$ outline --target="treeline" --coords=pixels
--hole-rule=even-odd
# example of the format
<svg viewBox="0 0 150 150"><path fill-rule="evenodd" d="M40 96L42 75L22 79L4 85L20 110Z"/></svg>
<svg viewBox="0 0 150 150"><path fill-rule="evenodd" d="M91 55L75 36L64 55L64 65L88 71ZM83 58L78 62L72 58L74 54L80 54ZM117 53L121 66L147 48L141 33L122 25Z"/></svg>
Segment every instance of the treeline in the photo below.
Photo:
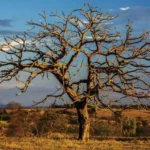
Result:
<svg viewBox="0 0 150 150"><path fill-rule="evenodd" d="M35 109L24 109L23 107L13 108L12 107L8 109L1 109L0 112L0 135L3 136L23 137L26 136L47 136L55 132L64 133L74 133L74 134L78 132L78 121L77 116L70 114L70 110L68 113L67 109L43 109L39 108ZM101 136L149 136L150 134L150 128L149 121L141 118L141 117L137 118L129 116L126 116L122 115L122 111L116 111L116 116L109 116L101 117L100 115L96 116L92 110L92 107L89 111L91 118L91 133L92 135Z"/></svg>
<svg viewBox="0 0 150 150"><path fill-rule="evenodd" d="M150 109L150 105L146 105L143 104L139 105L111 105L111 108L115 108L118 109L116 108L127 109ZM38 108L75 108L74 104L66 104L62 105L54 104L54 105L42 107L38 106L40 107L35 107ZM105 106L98 106L96 107L104 108L108 108L107 105ZM88 107L89 109L94 107L95 106L89 105ZM33 107L24 107L27 108L35 108Z"/></svg>
<svg viewBox="0 0 150 150"><path fill-rule="evenodd" d="M35 108L75 108L74 104L73 103L69 104L65 104L61 105L57 104L56 103L49 106L41 106L43 107L39 106L34 107L28 106L22 106L20 103L16 102L10 102L6 105L2 105L2 108L1 109L5 108L9 109L22 107L27 109L30 108L28 109ZM115 108L128 109L144 109L142 108L146 109L150 109L150 105L140 104L141 105L134 104L136 105L131 104L133 105L128 105L124 104L126 105L111 105L111 108ZM98 106L96 107L107 108L107 104L104 106ZM91 105L88 106L89 109L94 107Z"/></svg>

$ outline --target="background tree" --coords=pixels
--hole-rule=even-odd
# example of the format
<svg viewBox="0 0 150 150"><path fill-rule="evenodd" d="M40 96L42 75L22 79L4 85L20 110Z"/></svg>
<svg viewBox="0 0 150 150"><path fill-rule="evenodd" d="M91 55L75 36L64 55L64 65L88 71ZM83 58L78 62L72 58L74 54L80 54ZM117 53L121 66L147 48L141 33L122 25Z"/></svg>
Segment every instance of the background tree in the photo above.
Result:
<svg viewBox="0 0 150 150"><path fill-rule="evenodd" d="M45 111L44 113L39 120L37 124L37 128L39 136L40 135L47 135L51 132L66 132L66 127L68 122L67 118L66 120L64 117L62 121L62 114L60 114L60 113L56 111L56 112Z"/></svg>
<svg viewBox="0 0 150 150"><path fill-rule="evenodd" d="M150 97L149 91L150 83L150 67L149 63L150 57L150 51L148 39L149 33L145 32L138 36L134 36L134 35L131 23L130 21L126 27L126 32L123 36L113 27L109 26L109 22L115 18L107 13L102 13L100 9L91 6L87 4L84 9L78 9L74 10L69 14L67 15L63 13L59 16L57 12L50 15L52 17L56 17L55 23L54 21L49 22L45 13L41 16L43 20L41 23L30 21L28 24L32 26L35 34L30 34L26 33L22 36L8 37L10 38L5 39L6 44L3 44L1 49L7 56L5 61L0 61L0 68L1 72L0 77L1 82L8 81L15 77L17 81L24 83L24 87L19 89L22 91L19 94L26 91L31 81L39 75L49 78L51 76L56 78L61 86L57 89L55 93L51 93L38 103L44 103L48 98L53 97L59 99L67 94L69 98L74 104L77 110L79 125L79 139L88 140L90 123L88 113L88 103L100 106L98 105L106 106L111 109L109 105L124 102L127 100L131 103L141 102ZM24 72L28 73L28 77L25 81L21 79L20 72ZM117 93L119 93L119 99L112 99L112 95ZM11 42L17 42L16 46Z"/></svg>
<svg viewBox="0 0 150 150"><path fill-rule="evenodd" d="M9 102L6 107L9 109L18 109L22 108L21 104L17 102Z"/></svg>
<svg viewBox="0 0 150 150"><path fill-rule="evenodd" d="M23 109L16 109L18 110L13 111L11 115L11 120L10 118L9 123L6 135L9 136L21 136L19 137L29 136L31 133L31 131L28 112Z"/></svg>

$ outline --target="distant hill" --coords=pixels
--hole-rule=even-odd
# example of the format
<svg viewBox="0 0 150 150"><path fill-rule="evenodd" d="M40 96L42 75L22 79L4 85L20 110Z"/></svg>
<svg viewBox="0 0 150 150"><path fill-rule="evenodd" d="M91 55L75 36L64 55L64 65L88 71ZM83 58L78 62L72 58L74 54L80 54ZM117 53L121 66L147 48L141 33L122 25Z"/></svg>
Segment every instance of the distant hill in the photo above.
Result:
<svg viewBox="0 0 150 150"><path fill-rule="evenodd" d="M6 108L6 105L0 105L0 108Z"/></svg>

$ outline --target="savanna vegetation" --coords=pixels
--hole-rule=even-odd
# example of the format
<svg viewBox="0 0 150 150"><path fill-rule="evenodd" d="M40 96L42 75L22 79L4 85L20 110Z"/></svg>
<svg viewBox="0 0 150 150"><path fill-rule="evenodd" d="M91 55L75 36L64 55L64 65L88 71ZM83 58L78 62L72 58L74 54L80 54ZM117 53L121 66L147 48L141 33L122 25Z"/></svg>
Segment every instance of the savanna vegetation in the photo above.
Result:
<svg viewBox="0 0 150 150"><path fill-rule="evenodd" d="M109 23L117 17L103 12L99 8L86 4L84 10L83 8L74 10L68 14L62 13L60 16L57 12L50 15L55 21L50 23L46 14L44 13L40 15L42 19L41 23L32 21L27 23L31 26L32 32L28 32L23 35L5 38L5 43L0 45L0 51L6 55L6 59L0 62L0 83L15 79L24 86L20 88L20 92L18 95L26 91L34 79L41 75L43 79L47 78L49 81L51 77L56 78L56 88L52 88L56 91L47 95L43 100L35 104L44 103L53 97L57 100L61 99L71 101L74 105L78 115L79 131L79 139L84 141L89 139L90 130L90 120L88 112L88 108L89 104L96 107L107 106L111 110L111 105L119 105L127 103L140 105L146 101L146 104L150 97L149 91L150 87L150 67L149 63L150 59L149 36L149 32L144 32L139 35L133 32L132 23L129 21L125 28L125 32L121 33L113 26ZM135 121L129 118L125 123L136 125ZM23 72L27 77L22 77ZM22 115L27 115L22 112ZM18 43L15 45L11 43ZM116 97L113 95L119 95Z"/></svg>
<svg viewBox="0 0 150 150"><path fill-rule="evenodd" d="M15 103L10 104L15 104L16 108L14 106L10 108L10 107L0 110L0 139L1 137L0 146L1 149L37 149L35 148L49 149L50 146L52 150L53 149L83 149L89 149L93 150L100 149L115 149L115 150L135 148L143 149L150 148L150 109L140 109L138 110L134 108L130 109L128 108L123 111L119 108L114 108L115 112L117 112L117 115L112 112L107 108L103 108L95 112L92 107L88 109L89 114L91 119L91 131L90 129L91 137L91 141L86 143L76 141L78 134L77 135L78 125L78 120L75 109L68 106L64 108L58 108L58 106L55 108L24 108L20 105L19 109Z"/></svg>
<svg viewBox="0 0 150 150"><path fill-rule="evenodd" d="M14 79L18 82L22 84L22 87L18 87L20 91L19 95L26 91L34 79L40 76L44 79L51 81L51 77L55 78L56 87L54 87L52 92L39 102L36 102L35 105L47 102L53 97L54 105L58 100L71 101L74 108L28 109L23 109L20 104L13 103L8 104L8 109L1 110L0 115L0 130L1 136L6 137L10 140L18 136L20 141L22 136L26 142L29 140L24 137L30 137L33 145L38 143L37 136L42 141L52 137L57 139L70 138L75 139L78 127L78 139L84 141L88 141L91 133L91 139L126 139L131 137L135 139L141 137L148 139L150 129L149 120L149 110L141 109L137 111L136 109L133 110L121 108L121 106L125 104L134 105L138 108L149 103L150 96L149 92L150 86L150 51L149 32L144 32L139 35L133 32L132 23L129 21L123 34L118 31L109 22L117 17L103 12L98 8L86 4L84 8L74 10L68 14L62 13L60 16L57 12L49 15L56 20L50 23L45 12L39 16L43 17L41 23L32 21L28 22L31 27L32 32L23 33L23 35L5 38L5 43L0 45L0 51L5 54L6 59L0 62L0 83L6 82ZM107 146L111 149L111 145L108 140ZM99 149L99 146L95 145L93 149ZM66 149L72 148L68 143ZM88 148L91 149L91 143L89 142ZM119 108L112 107L117 105ZM77 116L74 114L76 109ZM3 149L4 144L0 145ZM80 145L80 141L76 146ZM23 75L27 76L24 79ZM85 145L82 145L84 150ZM59 146L60 142L55 148ZM73 146L76 148L72 141ZM10 146L4 139L4 141ZM148 147L144 145L146 149ZM16 44L11 44L15 42Z"/></svg>

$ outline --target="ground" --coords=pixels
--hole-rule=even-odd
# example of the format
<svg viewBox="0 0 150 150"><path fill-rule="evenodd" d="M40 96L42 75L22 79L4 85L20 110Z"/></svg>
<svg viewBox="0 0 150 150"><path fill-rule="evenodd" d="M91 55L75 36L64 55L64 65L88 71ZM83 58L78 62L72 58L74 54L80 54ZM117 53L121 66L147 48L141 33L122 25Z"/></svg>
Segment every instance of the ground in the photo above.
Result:
<svg viewBox="0 0 150 150"><path fill-rule="evenodd" d="M87 142L78 141L74 139L70 138L71 139L63 137L64 136L59 134L52 137L54 138L36 138L38 137L30 138L1 138L0 141L0 150L150 150L150 140L145 141L141 140L124 141L108 140L91 140Z"/></svg>
<svg viewBox="0 0 150 150"><path fill-rule="evenodd" d="M43 136L39 137L38 136L28 137L8 137L0 135L0 150L150 150L150 116L150 109L145 110L145 109L138 110L134 109L128 109L123 112L123 115L129 117L136 118L137 122L142 121L140 122L144 122L148 123L144 126L143 124L144 129L148 129L143 131L148 134L142 134L142 136L134 136L130 137L117 135L116 137L114 136L108 136L103 132L99 132L99 136L91 132L91 136L90 141L85 142L79 141L77 139L78 126L76 113L75 109L63 109L65 108L57 109L54 108L49 111L56 111L60 113L61 113L61 120L64 118L69 119L67 120L71 123L67 124L68 130L70 127L71 132L66 132L68 131L62 132L50 132L47 136ZM113 123L113 114L107 109L102 109L97 112L97 120L100 120L102 124L108 125L108 123L112 123L112 125L106 127L111 128L111 131L114 130L114 132L118 132L118 128L114 128L112 127L116 125L114 124ZM28 109L26 110L31 112L31 113L35 111L41 114L42 115L43 114L45 110L41 109L37 111L37 110L32 109ZM96 126L95 125L95 115L90 114L92 123L91 128ZM8 122L4 121L1 121L1 125L6 126ZM7 110L8 114L10 112L11 114L11 110Z"/></svg>

